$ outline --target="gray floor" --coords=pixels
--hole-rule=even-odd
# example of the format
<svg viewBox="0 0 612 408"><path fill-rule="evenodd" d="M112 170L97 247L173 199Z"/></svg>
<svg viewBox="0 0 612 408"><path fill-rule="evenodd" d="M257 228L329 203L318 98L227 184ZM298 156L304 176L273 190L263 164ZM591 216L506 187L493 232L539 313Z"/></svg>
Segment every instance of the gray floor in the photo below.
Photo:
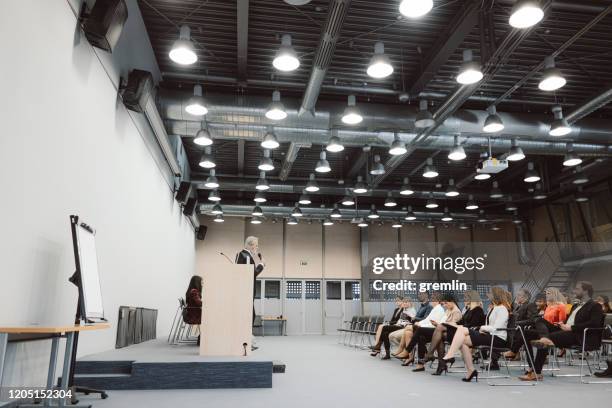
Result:
<svg viewBox="0 0 612 408"><path fill-rule="evenodd" d="M546 378L543 384L533 387L489 387L484 380L477 383L467 384L460 381L462 374L452 374L437 378L427 373L412 373L410 368L401 367L398 360L383 361L370 357L368 353L336 344L336 336L314 336L292 337L258 337L259 352L263 357L271 356L286 363L287 373L273 375L273 389L229 390L126 391L109 392L109 399L102 401L88 397L81 400L92 402L94 407L110 407L117 408L140 407L159 408L201 405L215 408L232 407L278 407L283 406L316 408L331 407L365 407L380 406L381 399L386 407L395 404L430 404L433 397L439 397L441 404L447 405L451 401L454 407L494 406L498 407L525 406L577 407L588 403L589 407L608 406L612 396L612 385L580 385L577 378Z"/></svg>

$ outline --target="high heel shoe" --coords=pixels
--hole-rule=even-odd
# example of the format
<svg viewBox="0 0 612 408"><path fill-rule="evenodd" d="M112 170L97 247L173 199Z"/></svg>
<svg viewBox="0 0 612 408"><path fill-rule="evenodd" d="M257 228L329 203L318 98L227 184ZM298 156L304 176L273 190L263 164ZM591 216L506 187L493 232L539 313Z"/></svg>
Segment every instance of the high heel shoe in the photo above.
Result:
<svg viewBox="0 0 612 408"><path fill-rule="evenodd" d="M442 361L447 365L452 368L453 365L456 361L457 360L453 357L449 358L451 359L444 359L443 357Z"/></svg>
<svg viewBox="0 0 612 408"><path fill-rule="evenodd" d="M414 363L414 357L407 357L409 358L405 359L401 365L404 366L408 366Z"/></svg>
<svg viewBox="0 0 612 408"><path fill-rule="evenodd" d="M380 359L384 360L389 360L391 358L389 354L387 354Z"/></svg>
<svg viewBox="0 0 612 408"><path fill-rule="evenodd" d="M435 359L436 358L432 355L427 354L425 357L424 361L423 359L423 364L430 363L428 362L433 362Z"/></svg>
<svg viewBox="0 0 612 408"><path fill-rule="evenodd" d="M439 376L443 373L446 375L448 372L448 367L445 362L439 362L436 372L432 373L432 375Z"/></svg>
<svg viewBox="0 0 612 408"><path fill-rule="evenodd" d="M380 355L380 350L373 350L372 354L371 352L370 355L370 356L374 357L378 356L379 353Z"/></svg>
<svg viewBox="0 0 612 408"><path fill-rule="evenodd" d="M478 382L478 372L479 371L475 370L466 378L462 378L462 381L465 382L471 382L473 378L475 378L475 382Z"/></svg>

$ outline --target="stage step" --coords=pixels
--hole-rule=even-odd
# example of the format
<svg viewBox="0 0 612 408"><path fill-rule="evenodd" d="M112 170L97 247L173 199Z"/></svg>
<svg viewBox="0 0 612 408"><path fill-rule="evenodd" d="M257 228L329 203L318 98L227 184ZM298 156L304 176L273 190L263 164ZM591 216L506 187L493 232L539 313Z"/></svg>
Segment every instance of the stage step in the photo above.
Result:
<svg viewBox="0 0 612 408"><path fill-rule="evenodd" d="M75 368L75 385L98 389L111 390L187 389L244 388L272 388L272 372L280 373L284 372L285 368L284 364L264 361L194 362L160 362L116 361L77 361Z"/></svg>

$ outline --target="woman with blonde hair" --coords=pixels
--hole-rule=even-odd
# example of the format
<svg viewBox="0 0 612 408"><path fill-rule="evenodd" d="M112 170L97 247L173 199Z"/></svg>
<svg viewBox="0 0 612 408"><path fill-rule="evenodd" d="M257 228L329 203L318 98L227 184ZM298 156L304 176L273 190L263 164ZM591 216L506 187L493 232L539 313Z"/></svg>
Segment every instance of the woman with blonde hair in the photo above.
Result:
<svg viewBox="0 0 612 408"><path fill-rule="evenodd" d="M478 373L474 366L470 347L481 346L488 346L492 343L494 347L502 348L506 346L507 334L506 330L508 322L510 307L505 290L500 287L493 287L488 295L493 306L487 316L485 324L478 329L469 329L463 326L458 327L448 350L443 359L445 364L453 359L456 352L461 351L467 371L467 376L461 380L465 382L471 382L472 378L478 379Z"/></svg>

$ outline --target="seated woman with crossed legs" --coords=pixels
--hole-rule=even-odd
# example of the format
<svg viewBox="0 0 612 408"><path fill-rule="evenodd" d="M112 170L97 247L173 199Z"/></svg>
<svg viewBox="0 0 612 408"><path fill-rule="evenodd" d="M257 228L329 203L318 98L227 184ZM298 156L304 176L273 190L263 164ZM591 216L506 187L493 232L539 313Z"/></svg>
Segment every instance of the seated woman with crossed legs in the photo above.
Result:
<svg viewBox="0 0 612 408"><path fill-rule="evenodd" d="M378 326L375 337L374 346L369 347L372 350L379 350L382 344L380 340L381 334L385 326L391 325L395 325L399 319L403 310L402 305L404 298L400 296L396 296L395 303L396 307L393 312L391 319L389 320L387 324L382 324Z"/></svg>
<svg viewBox="0 0 612 408"><path fill-rule="evenodd" d="M374 357L380 353L381 349L381 343L385 349L385 354L382 358L383 360L390 359L390 342L389 337L392 332L399 330L403 330L405 326L409 325L416 313L414 308L410 299L405 298L402 302L402 311L399 320L393 325L385 325L381 331L380 339L376 345L372 348L372 352L370 355Z"/></svg>
<svg viewBox="0 0 612 408"><path fill-rule="evenodd" d="M506 291L500 287L493 287L490 294L488 296L491 301L493 306L487 315L486 324L480 327L479 331L461 326L458 327L448 350L443 359L447 362L453 358L456 352L461 351L467 371L467 376L461 380L465 382L471 382L472 378L478 379L478 373L474 367L472 355L471 351L471 347L491 345L492 341L494 347L506 347L507 332L503 329L507 328L509 313L511 307L507 300Z"/></svg>

